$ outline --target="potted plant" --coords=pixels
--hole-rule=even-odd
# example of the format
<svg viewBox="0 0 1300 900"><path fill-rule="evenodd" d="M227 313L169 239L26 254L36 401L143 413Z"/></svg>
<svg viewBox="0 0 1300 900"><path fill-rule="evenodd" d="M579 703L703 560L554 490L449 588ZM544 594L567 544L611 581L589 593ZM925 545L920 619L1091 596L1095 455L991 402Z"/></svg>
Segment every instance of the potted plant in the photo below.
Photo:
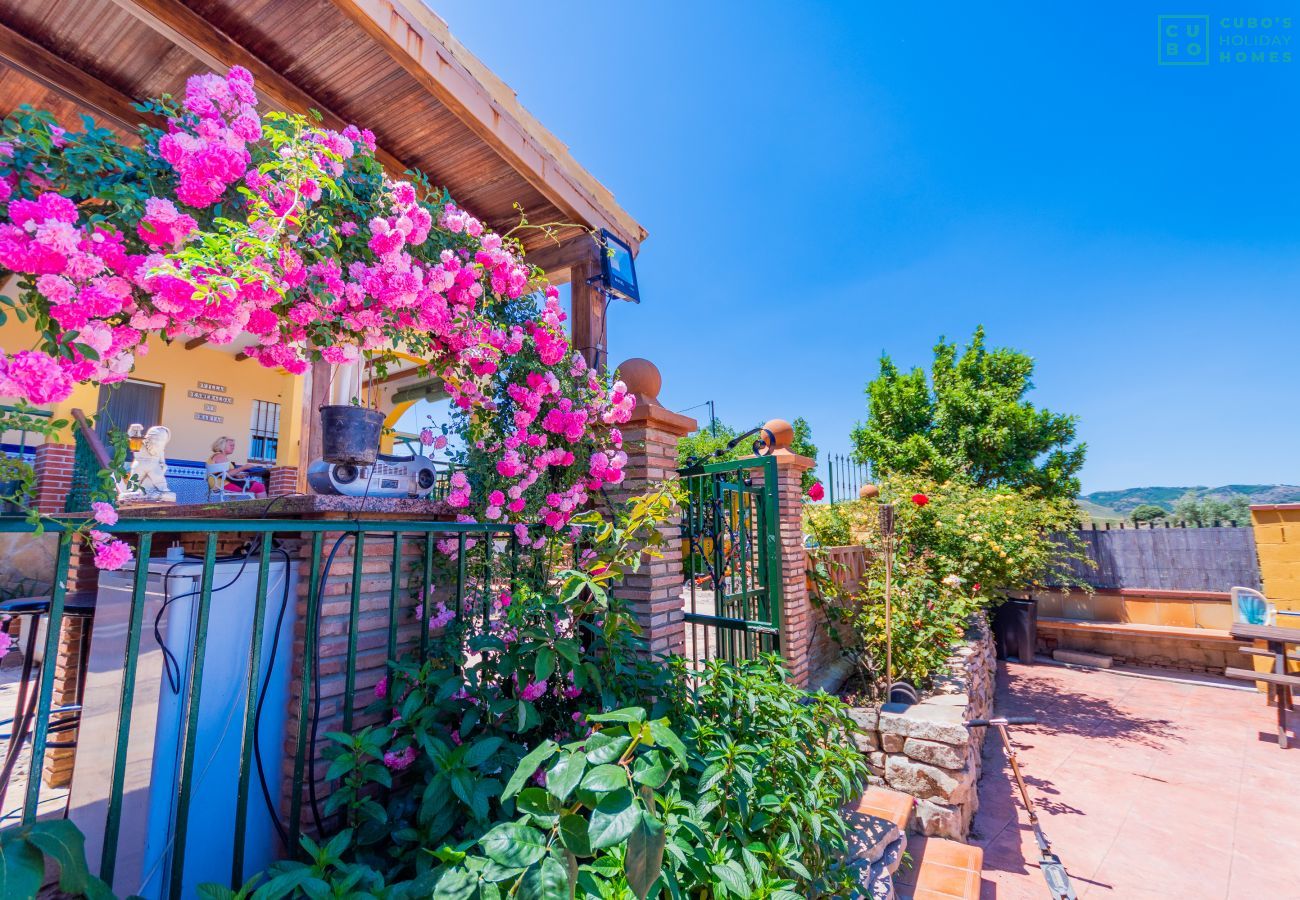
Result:
<svg viewBox="0 0 1300 900"><path fill-rule="evenodd" d="M319 407L322 439L322 458L330 464L370 465L376 462L385 418L384 413L377 409L378 388L376 379L364 377L370 365L359 361L335 366L332 371L331 394L335 402ZM350 399L346 402L337 402L345 397Z"/></svg>

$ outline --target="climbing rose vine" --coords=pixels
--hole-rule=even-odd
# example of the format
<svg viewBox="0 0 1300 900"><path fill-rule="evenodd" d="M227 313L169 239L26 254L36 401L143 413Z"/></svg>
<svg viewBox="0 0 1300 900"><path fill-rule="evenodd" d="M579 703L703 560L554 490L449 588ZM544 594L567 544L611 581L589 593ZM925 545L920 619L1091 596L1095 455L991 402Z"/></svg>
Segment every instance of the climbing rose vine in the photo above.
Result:
<svg viewBox="0 0 1300 900"><path fill-rule="evenodd" d="M258 112L252 77L238 66L223 77L208 73L189 79L183 98L164 97L140 106L164 125L141 127L131 142L87 120L82 132L64 131L48 113L25 107L5 120L0 141L0 268L17 279L17 298L2 300L37 333L36 347L0 351L0 395L42 405L66 400L78 384L123 381L152 342L202 337L214 344L253 341L244 352L264 366L303 374L315 360L340 365L360 361L382 374L397 352L417 355L450 394L471 456L492 461L454 479L449 502L467 518L540 521L560 530L600 487L621 481L626 458L617 425L628 420L634 401L623 386L591 370L569 344L557 292L524 257L517 237L495 233L416 173L394 181L376 159L374 135L356 127L330 131L309 116ZM98 564L113 569L129 561L129 550L107 532L89 532Z"/></svg>

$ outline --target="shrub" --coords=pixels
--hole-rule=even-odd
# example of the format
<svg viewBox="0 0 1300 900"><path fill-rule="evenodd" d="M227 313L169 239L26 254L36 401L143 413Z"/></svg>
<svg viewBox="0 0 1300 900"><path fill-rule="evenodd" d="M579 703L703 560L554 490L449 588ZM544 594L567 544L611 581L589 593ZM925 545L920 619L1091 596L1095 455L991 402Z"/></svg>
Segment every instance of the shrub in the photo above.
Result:
<svg viewBox="0 0 1300 900"><path fill-rule="evenodd" d="M1079 515L1073 501L1041 497L1034 489L984 488L957 477L940 482L925 478L895 476L881 481L881 497L895 500L895 548L892 634L894 675L924 688L941 669L954 644L962 638L971 614L998 601L1003 590L1033 588L1049 583L1078 585L1065 563L1085 558L1072 531ZM823 609L830 634L854 665L869 696L881 696L885 672L884 549L879 520L880 500L866 500L805 509L805 525L816 544L828 546L858 543L871 553L865 579L851 592L838 585L826 559L813 551L814 601Z"/></svg>

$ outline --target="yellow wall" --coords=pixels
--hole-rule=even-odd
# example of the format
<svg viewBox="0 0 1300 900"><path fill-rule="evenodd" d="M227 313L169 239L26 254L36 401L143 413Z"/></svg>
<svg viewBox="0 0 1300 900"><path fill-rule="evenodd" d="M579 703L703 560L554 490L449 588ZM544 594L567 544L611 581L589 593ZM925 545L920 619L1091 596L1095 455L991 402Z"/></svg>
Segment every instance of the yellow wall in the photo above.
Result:
<svg viewBox="0 0 1300 900"><path fill-rule="evenodd" d="M1251 513L1264 593L1281 610L1300 610L1300 504L1277 505L1253 507ZM1300 619L1286 617L1299 625Z"/></svg>
<svg viewBox="0 0 1300 900"><path fill-rule="evenodd" d="M236 459L247 460L254 399L281 404L278 465L298 465L298 444L302 413L302 379L280 370L266 369L253 360L236 360L233 349L202 346L188 351L181 342L167 344L155 336L149 343L149 353L139 357L132 379L163 384L162 421L173 433L166 453L174 459L204 460L210 455L212 442L223 435L236 439ZM34 346L34 330L11 317L0 329L0 346L10 352ZM79 386L70 398L52 410L58 418L68 417L74 407L92 415L97 408L99 389L95 385ZM229 398L231 402L210 402L189 396L190 390ZM225 387L224 392L201 389L200 381ZM194 418L196 414L222 417L220 424ZM5 435L5 441L16 441L16 435ZM70 433L61 439L71 443Z"/></svg>
<svg viewBox="0 0 1300 900"><path fill-rule="evenodd" d="M1251 514L1264 595L1275 605L1279 612L1286 610L1300 611L1300 503L1252 507ZM1300 628L1300 616L1278 615L1277 626ZM1269 671L1272 667L1268 658L1253 657L1255 671ZM1290 662L1287 669L1292 672L1300 671L1300 662ZM1261 691L1267 686L1258 681L1257 686ZM1264 644L1257 641L1255 646L1263 648Z"/></svg>

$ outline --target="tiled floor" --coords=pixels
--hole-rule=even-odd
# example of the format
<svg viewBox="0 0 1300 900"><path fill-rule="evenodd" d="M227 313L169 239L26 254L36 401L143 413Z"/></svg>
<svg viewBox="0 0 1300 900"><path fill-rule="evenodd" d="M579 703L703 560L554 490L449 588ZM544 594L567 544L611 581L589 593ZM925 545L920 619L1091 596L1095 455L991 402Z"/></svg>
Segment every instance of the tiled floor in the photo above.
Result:
<svg viewBox="0 0 1300 900"><path fill-rule="evenodd" d="M1281 751L1276 744L1275 715L1261 693L1134 677L1112 672L999 663L997 714L1036 715L1040 724L1013 728L1010 733L1046 834L1067 866L1079 897L1151 900L1280 900L1300 897L1300 744ZM1047 897L1033 835L1015 789L1000 741L991 732L985 744L984 771L971 842L984 847L983 897L1010 900ZM1292 713L1292 735L1300 726L1300 713Z"/></svg>

